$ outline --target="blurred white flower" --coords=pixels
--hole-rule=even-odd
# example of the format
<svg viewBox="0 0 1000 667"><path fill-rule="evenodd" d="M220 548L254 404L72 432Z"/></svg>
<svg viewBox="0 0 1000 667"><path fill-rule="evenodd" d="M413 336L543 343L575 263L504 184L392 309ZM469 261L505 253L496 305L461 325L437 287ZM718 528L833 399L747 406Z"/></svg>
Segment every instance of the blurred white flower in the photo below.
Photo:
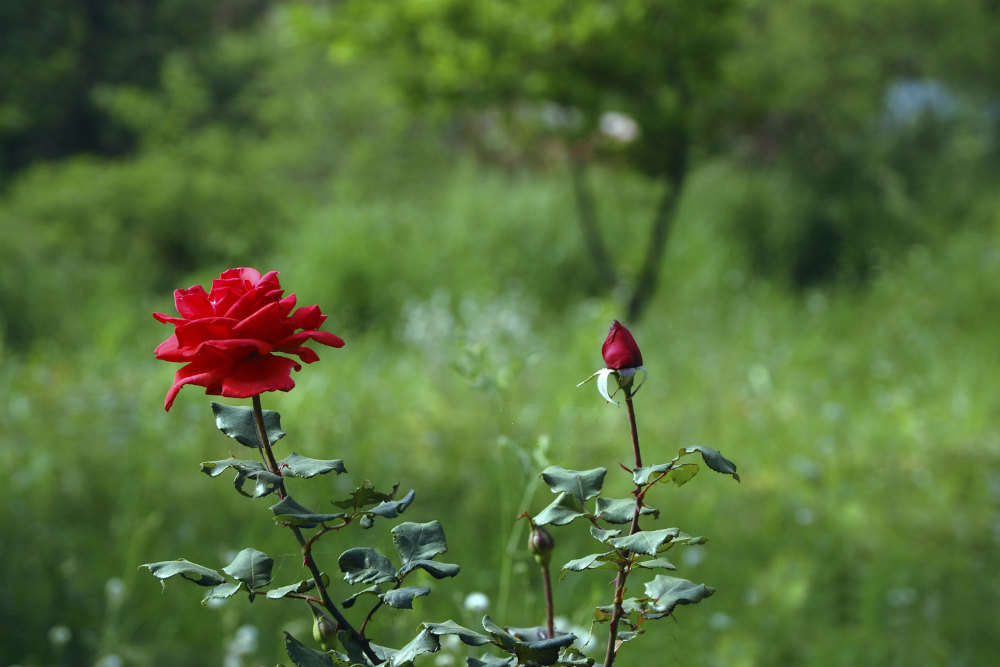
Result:
<svg viewBox="0 0 1000 667"><path fill-rule="evenodd" d="M815 514L812 509L805 507L801 507L796 510L795 515L795 519L797 523L803 526L811 525L815 519Z"/></svg>
<svg viewBox="0 0 1000 667"><path fill-rule="evenodd" d="M704 558L704 553L703 549L697 546L691 546L684 551L682 559L686 566L693 567L701 563Z"/></svg>
<svg viewBox="0 0 1000 667"><path fill-rule="evenodd" d="M434 664L438 667L449 667L455 663L454 655L446 654L440 654L435 657Z"/></svg>
<svg viewBox="0 0 1000 667"><path fill-rule="evenodd" d="M465 597L464 606L467 610L475 612L483 612L489 607L489 599L483 592L471 592Z"/></svg>
<svg viewBox="0 0 1000 667"><path fill-rule="evenodd" d="M123 580L117 577L113 577L108 579L105 585L105 593L110 604L117 605L121 603L125 595L126 588Z"/></svg>
<svg viewBox="0 0 1000 667"><path fill-rule="evenodd" d="M709 627L714 630L724 630L728 628L732 625L732 618L726 614L721 612L716 612L709 617Z"/></svg>
<svg viewBox="0 0 1000 667"><path fill-rule="evenodd" d="M72 637L72 632L69 627L62 625L57 625L50 628L48 632L48 638L51 643L55 645L63 645L69 642Z"/></svg>
<svg viewBox="0 0 1000 667"><path fill-rule="evenodd" d="M600 131L607 136L624 143L629 143L637 138L639 131L639 127L636 121L632 118L624 113L613 111L607 111L600 116L599 123Z"/></svg>
<svg viewBox="0 0 1000 667"><path fill-rule="evenodd" d="M123 667L124 661L118 654L109 654L100 658L94 663L94 667Z"/></svg>

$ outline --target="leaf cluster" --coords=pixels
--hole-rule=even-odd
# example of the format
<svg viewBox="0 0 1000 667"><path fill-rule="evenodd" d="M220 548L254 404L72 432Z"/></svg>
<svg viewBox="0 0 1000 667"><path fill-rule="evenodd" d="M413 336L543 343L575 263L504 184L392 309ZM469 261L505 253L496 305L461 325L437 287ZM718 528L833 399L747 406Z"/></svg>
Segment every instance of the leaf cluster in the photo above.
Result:
<svg viewBox="0 0 1000 667"><path fill-rule="evenodd" d="M677 456L667 463L641 467L630 471L635 487L631 498L610 498L600 495L607 470L602 468L579 471L550 466L540 476L557 498L531 519L535 525L565 525L582 518L589 522L590 535L604 546L605 550L572 559L562 566L563 573L599 569L612 569L626 575L635 568L676 570L675 566L663 555L675 546L704 544L706 538L688 534L675 527L656 530L639 530L637 515L658 517L658 511L644 503L645 496L651 488L661 481L668 480L679 486L686 484L699 470L698 463L682 462L683 457L698 453L708 469L740 479L735 464L713 448L698 445L680 448ZM645 595L622 600L623 620L632 630L620 634L617 639L624 642L638 636L642 621L667 617L680 604L692 604L713 595L715 588L659 573L646 586ZM612 618L612 605L595 608L595 621L606 622ZM602 524L617 526L629 525L631 529L605 528Z"/></svg>

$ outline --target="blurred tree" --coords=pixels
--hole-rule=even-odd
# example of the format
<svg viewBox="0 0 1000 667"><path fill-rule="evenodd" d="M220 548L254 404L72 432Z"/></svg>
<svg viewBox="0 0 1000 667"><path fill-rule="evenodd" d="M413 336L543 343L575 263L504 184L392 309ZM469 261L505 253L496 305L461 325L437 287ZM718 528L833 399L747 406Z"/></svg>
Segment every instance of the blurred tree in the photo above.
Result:
<svg viewBox="0 0 1000 667"><path fill-rule="evenodd" d="M91 93L101 84L126 84L151 88L159 81L161 60L170 52L208 42L219 31L242 26L256 19L270 4L270 0L226 0L209 4L195 0L163 0L156 2L134 2L126 0L54 0L42 3L29 0L8 0L0 4L0 80L5 81L0 98L0 179L35 160L59 157L80 152L115 154L132 147L135 134L112 120L95 104Z"/></svg>
<svg viewBox="0 0 1000 667"><path fill-rule="evenodd" d="M543 149L555 136L567 150L576 197L579 225L601 289L612 290L621 282L615 262L623 258L620 249L603 241L586 177L586 164L609 146L599 138L602 119L636 124L637 136L618 148L625 160L662 183L662 196L651 226L643 260L633 281L626 317L632 322L640 317L658 283L659 270L677 202L682 193L694 156L707 145L715 126L714 92L721 58L733 40L733 0L710 0L686 4L673 0L515 0L475 2L464 0L406 0L385 4L346 0L321 17L335 56L384 61L409 102L425 108L479 112L478 122L489 130L497 117L514 126L534 123L539 132L529 135Z"/></svg>
<svg viewBox="0 0 1000 667"><path fill-rule="evenodd" d="M927 242L974 216L970 208L978 198L974 193L988 191L987 158L996 137L995 103L999 78L995 47L1000 34L1000 5L990 0L950 3L937 0L884 0L874 3L833 0L804 0L778 4L752 0L745 5L744 22L735 48L725 63L722 91L731 141L744 171L759 179L754 190L737 205L737 233L744 237L755 270L781 276L803 287L838 277L864 281L881 260L914 242ZM783 214L767 199L786 198Z"/></svg>
<svg viewBox="0 0 1000 667"><path fill-rule="evenodd" d="M949 215L969 216L954 202L976 198L951 196L938 184L952 180L983 184L982 165L997 137L995 48L1000 33L996 1L884 0L877 2L809 0L775 4L757 0L715 0L693 4L667 0L507 0L500 2L413 0L375 4L358 0L344 0L325 13L313 12L336 57L385 63L408 103L472 120L478 151L508 162L527 141L542 155L555 143L568 153L582 236L601 290L632 282L626 316L637 319L654 291L676 204L695 160L712 155L734 155L760 191L737 203L735 215L755 270L782 275L799 287L839 277L866 279L882 257L923 239ZM584 168L594 158L615 154L664 185L641 265L632 281L622 278L620 247L609 247L602 238ZM610 111L635 122L636 138L616 147L599 132ZM968 184L953 190L970 194Z"/></svg>

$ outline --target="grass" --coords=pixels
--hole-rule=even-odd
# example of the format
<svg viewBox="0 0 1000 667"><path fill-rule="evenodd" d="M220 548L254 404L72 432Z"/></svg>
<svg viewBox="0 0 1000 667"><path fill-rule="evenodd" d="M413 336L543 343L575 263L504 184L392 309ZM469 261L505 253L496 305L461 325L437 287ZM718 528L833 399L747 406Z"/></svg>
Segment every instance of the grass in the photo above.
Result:
<svg viewBox="0 0 1000 667"><path fill-rule="evenodd" d="M652 463L669 460L683 444L715 446L739 465L743 484L704 471L682 488L657 488L650 501L664 513L659 524L710 537L709 544L673 554L681 576L718 587L715 597L650 627L647 636L622 650L621 664L982 665L994 658L1000 499L1000 393L995 382L1000 223L963 230L936 247L915 247L864 290L831 289L794 293L754 278L726 228L726 169L711 167L698 173L669 246L660 290L647 318L633 328L652 377L636 399L644 457ZM629 481L616 468L630 453L624 411L604 404L592 386L573 386L600 365L599 345L618 308L612 300L590 297L564 174L509 175L460 164L432 190L420 186L387 198L349 197L294 219L269 252L248 256L246 263L281 270L284 284L331 314L328 327L349 341L298 375L294 392L265 396L264 407L280 410L288 436L278 450L345 459L349 475L297 486L302 502L318 507L364 480L418 491L407 520L441 519L451 547L444 559L463 565L457 579L436 582L414 612L385 612L373 625L391 646L406 642L420 620L454 620L476 628L480 614L462 606L469 592L485 593L490 616L514 626L540 623L543 603L519 511L541 509L551 498L535 475L548 462L572 468L606 466L611 487L626 495ZM117 654L127 665L220 664L242 626L258 628L257 648L243 656L245 666L281 662L280 628L308 639L310 617L290 602L231 600L218 609L198 606L201 591L173 581L164 590L137 565L180 556L221 567L235 550L252 545L276 557L275 582L288 583L302 576L292 537L272 525L264 502L240 498L225 481L198 473L198 462L247 453L214 430L206 396L185 388L169 416L160 407L173 369L151 359L151 350L168 332L148 314L169 307L169 293L97 293L103 311L129 313L101 323L81 315L91 335L3 349L0 367L0 435L8 475L0 520L0 623L6 627L0 653L18 665L84 664ZM608 171L596 180L604 218L624 265L638 251L656 192L630 174ZM569 574L555 585L559 616L589 629L593 605L608 602L610 573ZM391 553L386 527L323 542L316 557L336 581L335 557L356 539ZM573 526L557 530L554 565L595 550L586 530ZM184 284L206 282L224 266L197 266ZM56 625L71 629L67 644L49 641Z"/></svg>

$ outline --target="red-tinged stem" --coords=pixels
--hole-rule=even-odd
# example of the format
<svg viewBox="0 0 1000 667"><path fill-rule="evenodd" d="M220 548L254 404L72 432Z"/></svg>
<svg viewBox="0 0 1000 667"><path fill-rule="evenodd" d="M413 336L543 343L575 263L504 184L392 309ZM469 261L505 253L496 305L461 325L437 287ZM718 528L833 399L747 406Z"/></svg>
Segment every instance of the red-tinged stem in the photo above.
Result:
<svg viewBox="0 0 1000 667"><path fill-rule="evenodd" d="M329 595L323 582L321 573L311 555L312 542L307 542L299 526L289 526L302 549L304 565L308 568L319 593L324 607L333 615L340 628L348 632L360 643L362 650L374 665L381 662L375 654L366 638L356 630L340 611ZM259 395L254 395L252 399L254 416L260 452L268 471L281 478L281 472L273 453L264 422L263 412ZM283 499L287 496L283 479L279 483L277 490L279 497Z"/></svg>
<svg viewBox="0 0 1000 667"><path fill-rule="evenodd" d="M549 639L555 638L554 621L554 606L549 564L541 565L546 606L546 626Z"/></svg>
<svg viewBox="0 0 1000 667"><path fill-rule="evenodd" d="M612 667L618 648L618 628L624 614L622 606L625 590L626 581L632 567L631 559L626 558L620 565L615 581L615 589L612 614L609 626L609 639L603 667ZM642 468L642 463L631 386L626 386L624 390L635 462L635 468ZM628 535L633 535L641 530L639 526L639 519L643 505L643 486L637 484L633 494L635 498L635 507Z"/></svg>

